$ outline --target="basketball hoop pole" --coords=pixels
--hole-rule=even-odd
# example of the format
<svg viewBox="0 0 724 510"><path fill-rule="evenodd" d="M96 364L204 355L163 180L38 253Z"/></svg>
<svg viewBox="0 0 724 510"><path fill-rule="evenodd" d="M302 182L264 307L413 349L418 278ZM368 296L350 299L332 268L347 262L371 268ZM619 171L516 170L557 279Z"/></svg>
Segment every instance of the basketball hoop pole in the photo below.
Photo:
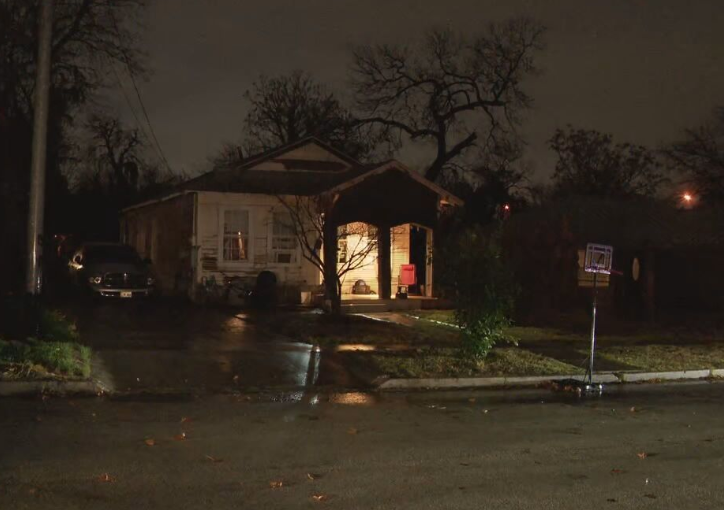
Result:
<svg viewBox="0 0 724 510"><path fill-rule="evenodd" d="M592 313L591 338L590 354L589 359L588 380L589 384L592 384L594 362L595 344L596 325L597 307L597 273L593 272L593 290Z"/></svg>

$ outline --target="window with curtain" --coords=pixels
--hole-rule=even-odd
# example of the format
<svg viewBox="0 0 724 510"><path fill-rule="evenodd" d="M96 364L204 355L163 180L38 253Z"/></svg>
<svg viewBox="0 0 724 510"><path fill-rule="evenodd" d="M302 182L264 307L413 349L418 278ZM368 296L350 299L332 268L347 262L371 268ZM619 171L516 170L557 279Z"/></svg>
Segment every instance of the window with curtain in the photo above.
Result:
<svg viewBox="0 0 724 510"><path fill-rule="evenodd" d="M283 264L292 264L297 262L297 240L293 226L291 214L287 212L273 212L273 219L271 245L273 262Z"/></svg>
<svg viewBox="0 0 724 510"><path fill-rule="evenodd" d="M249 257L249 211L245 210L224 210L223 255L223 261L247 261Z"/></svg>

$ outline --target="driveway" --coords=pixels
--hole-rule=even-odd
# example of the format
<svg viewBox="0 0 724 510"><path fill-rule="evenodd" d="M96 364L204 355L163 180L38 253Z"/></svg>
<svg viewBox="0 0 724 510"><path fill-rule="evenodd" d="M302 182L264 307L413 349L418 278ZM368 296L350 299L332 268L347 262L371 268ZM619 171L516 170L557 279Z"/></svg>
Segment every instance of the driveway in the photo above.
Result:
<svg viewBox="0 0 724 510"><path fill-rule="evenodd" d="M319 384L350 387L358 384L336 361L333 354L315 353L311 346L270 334L253 325L253 317L230 309L208 309L181 302L153 300L140 302L113 301L90 304L75 303L67 309L68 314L75 319L84 342L94 349L94 375L110 390L121 392L222 392L273 387L290 389L314 386Z"/></svg>

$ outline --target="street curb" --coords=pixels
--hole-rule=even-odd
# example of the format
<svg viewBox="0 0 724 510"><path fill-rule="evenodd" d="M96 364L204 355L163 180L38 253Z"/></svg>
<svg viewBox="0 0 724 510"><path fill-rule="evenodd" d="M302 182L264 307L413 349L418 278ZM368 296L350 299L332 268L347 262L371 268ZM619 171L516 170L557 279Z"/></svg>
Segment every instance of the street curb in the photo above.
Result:
<svg viewBox="0 0 724 510"><path fill-rule="evenodd" d="M619 378L621 383L634 382L638 382L654 380L671 380L694 379L700 379L712 377L712 370L706 369L701 370L678 371L662 372L654 372L638 373L624 372L619 374Z"/></svg>
<svg viewBox="0 0 724 510"><path fill-rule="evenodd" d="M0 397L10 397L36 395L52 395L65 396L69 395L84 396L96 396L104 390L94 381L54 381L6 381L0 382Z"/></svg>
<svg viewBox="0 0 724 510"><path fill-rule="evenodd" d="M392 378L382 381L376 385L377 389L383 391L392 391L416 389L446 389L487 388L517 386L535 386L548 381L575 380L582 380L585 376L577 374L575 375L537 376L503 377L457 378L430 378L410 379ZM713 377L724 377L724 369L703 369L697 370L662 372L634 372L598 373L593 375L593 382L604 384L616 384L664 380L670 381L681 380L706 379Z"/></svg>

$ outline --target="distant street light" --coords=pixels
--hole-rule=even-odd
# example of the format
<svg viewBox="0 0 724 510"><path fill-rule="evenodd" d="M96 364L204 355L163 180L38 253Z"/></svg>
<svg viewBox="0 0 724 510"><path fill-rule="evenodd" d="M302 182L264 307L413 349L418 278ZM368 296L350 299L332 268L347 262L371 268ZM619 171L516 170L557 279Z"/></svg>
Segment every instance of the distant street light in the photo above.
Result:
<svg viewBox="0 0 724 510"><path fill-rule="evenodd" d="M685 203L690 204L693 200L693 195L687 192L685 192L682 196L682 198Z"/></svg>
<svg viewBox="0 0 724 510"><path fill-rule="evenodd" d="M507 220L509 218L511 210L511 206L507 203L506 203L501 206L502 211L502 218L503 220Z"/></svg>

